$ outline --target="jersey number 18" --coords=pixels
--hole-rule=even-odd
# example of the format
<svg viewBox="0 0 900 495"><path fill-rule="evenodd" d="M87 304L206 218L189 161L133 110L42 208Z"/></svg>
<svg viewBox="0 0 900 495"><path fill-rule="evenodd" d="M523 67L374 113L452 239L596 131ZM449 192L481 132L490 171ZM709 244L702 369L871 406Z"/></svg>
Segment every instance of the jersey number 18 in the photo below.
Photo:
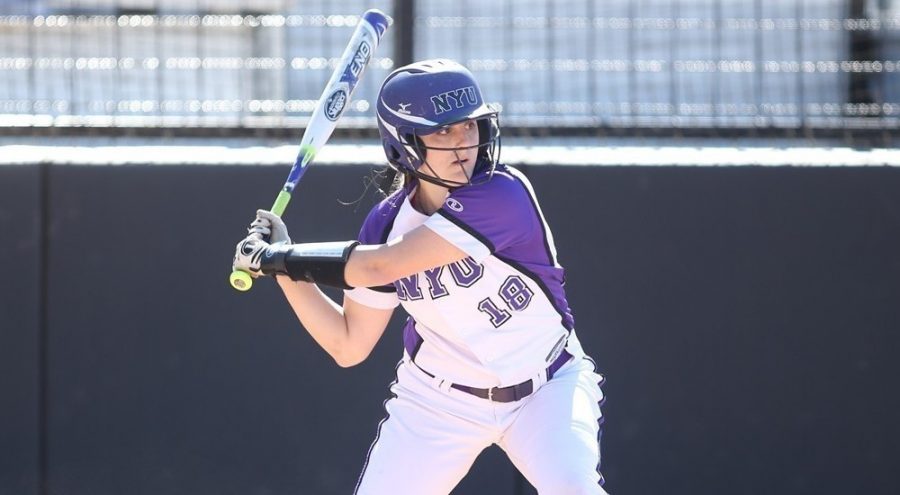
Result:
<svg viewBox="0 0 900 495"><path fill-rule="evenodd" d="M498 294L503 301L510 310L518 312L524 310L529 304L533 297L534 293L517 274L507 278L501 286ZM479 302L478 309L489 316L492 324L496 329L508 321L512 316L510 312L500 307L490 298L486 298Z"/></svg>

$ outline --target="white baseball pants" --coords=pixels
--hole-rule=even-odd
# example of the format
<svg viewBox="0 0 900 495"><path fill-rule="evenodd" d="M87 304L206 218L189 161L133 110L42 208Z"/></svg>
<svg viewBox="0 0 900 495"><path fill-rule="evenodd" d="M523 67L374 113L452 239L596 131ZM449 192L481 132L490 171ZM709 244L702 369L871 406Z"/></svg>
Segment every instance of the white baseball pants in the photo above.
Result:
<svg viewBox="0 0 900 495"><path fill-rule="evenodd" d="M380 425L357 485L356 495L448 495L466 474L481 451L494 443L504 450L514 465L542 495L589 495L606 494L601 485L599 437L602 420L600 408L603 398L599 384L602 380L589 360L576 357L561 368L552 379L526 398L510 403L495 403L452 388L429 376L408 360L408 355L397 369L397 380L390 388L392 396L385 404L387 416Z"/></svg>

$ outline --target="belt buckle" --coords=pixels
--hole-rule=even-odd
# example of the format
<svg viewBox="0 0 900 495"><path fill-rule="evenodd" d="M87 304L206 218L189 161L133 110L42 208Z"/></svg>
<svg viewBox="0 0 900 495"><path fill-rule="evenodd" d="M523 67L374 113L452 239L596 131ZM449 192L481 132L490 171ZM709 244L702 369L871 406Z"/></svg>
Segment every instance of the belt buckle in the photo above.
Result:
<svg viewBox="0 0 900 495"><path fill-rule="evenodd" d="M488 393L488 397L487 397L490 402L493 402L493 392L494 388L492 387L493 388L489 388L487 392Z"/></svg>

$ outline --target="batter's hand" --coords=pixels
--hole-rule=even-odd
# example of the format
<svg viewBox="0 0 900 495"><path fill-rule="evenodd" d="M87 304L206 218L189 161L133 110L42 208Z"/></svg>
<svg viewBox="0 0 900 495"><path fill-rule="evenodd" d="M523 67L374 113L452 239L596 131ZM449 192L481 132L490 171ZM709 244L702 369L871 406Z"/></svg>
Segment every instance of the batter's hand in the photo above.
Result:
<svg viewBox="0 0 900 495"><path fill-rule="evenodd" d="M257 233L252 233L237 244L233 262L233 270L242 270L249 273L254 278L264 275L260 270L260 260L263 252L271 245L264 240L261 235Z"/></svg>
<svg viewBox="0 0 900 495"><path fill-rule="evenodd" d="M286 243L290 245L291 241L286 226L280 217L270 211L264 210L258 210L256 218L251 224L248 230L248 234L258 234L261 239L265 240L270 244Z"/></svg>

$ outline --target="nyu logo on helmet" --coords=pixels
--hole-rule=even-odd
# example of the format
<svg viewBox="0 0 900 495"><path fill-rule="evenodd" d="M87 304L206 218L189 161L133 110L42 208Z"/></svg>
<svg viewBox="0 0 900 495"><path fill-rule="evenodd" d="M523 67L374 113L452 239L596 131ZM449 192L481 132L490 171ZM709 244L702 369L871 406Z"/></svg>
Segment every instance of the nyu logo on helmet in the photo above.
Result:
<svg viewBox="0 0 900 495"><path fill-rule="evenodd" d="M474 86L467 86L432 96L431 101L434 107L435 114L439 114L461 108L468 105L474 106L478 104L477 94Z"/></svg>
<svg viewBox="0 0 900 495"><path fill-rule="evenodd" d="M327 118L332 121L336 121L344 109L347 98L346 92L342 89L336 89L327 99L324 106L324 113Z"/></svg>

